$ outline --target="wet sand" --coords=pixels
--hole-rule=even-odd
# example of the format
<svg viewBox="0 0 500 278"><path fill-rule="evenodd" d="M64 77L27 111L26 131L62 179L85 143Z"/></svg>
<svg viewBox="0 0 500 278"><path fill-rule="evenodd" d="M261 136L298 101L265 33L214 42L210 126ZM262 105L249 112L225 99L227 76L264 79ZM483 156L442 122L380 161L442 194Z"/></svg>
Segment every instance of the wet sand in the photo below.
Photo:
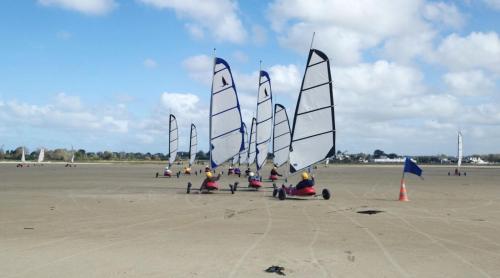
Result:
<svg viewBox="0 0 500 278"><path fill-rule="evenodd" d="M157 165L80 165L76 168L66 168L62 165L49 165L19 169L11 164L0 164L0 277L280 277L263 271L271 265L283 266L288 277L500 277L500 168L468 168L466 177L446 176L453 168L423 166L425 180L409 175L407 185L410 202L397 202L402 166L320 166L316 172L318 192L326 186L334 195L329 201L320 199L279 201L271 197L271 183L265 183L266 188L258 192L246 190L244 178L239 179L241 189L232 196L227 185L239 178L224 176L221 181L222 190L214 194L185 194L187 181L199 186L202 176L155 179L154 174L162 168ZM366 215L356 212L371 209L382 210L380 214Z"/></svg>

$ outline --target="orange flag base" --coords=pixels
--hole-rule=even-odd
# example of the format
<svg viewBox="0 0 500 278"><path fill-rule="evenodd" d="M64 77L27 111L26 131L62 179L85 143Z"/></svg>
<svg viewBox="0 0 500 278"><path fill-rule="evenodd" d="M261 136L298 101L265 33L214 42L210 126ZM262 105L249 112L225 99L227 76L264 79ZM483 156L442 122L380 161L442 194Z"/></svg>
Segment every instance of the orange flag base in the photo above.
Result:
<svg viewBox="0 0 500 278"><path fill-rule="evenodd" d="M405 186L404 179L401 179L401 184L400 188L399 201L403 201L405 202L409 201Z"/></svg>

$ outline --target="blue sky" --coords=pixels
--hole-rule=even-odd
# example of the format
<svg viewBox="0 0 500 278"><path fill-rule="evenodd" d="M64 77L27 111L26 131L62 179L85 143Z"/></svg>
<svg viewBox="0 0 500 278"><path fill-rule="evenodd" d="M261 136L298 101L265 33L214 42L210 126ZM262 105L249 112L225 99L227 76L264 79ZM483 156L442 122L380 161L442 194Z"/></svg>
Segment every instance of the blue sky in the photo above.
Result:
<svg viewBox="0 0 500 278"><path fill-rule="evenodd" d="M263 59L263 68L269 70L275 99L293 111L300 84L312 32L316 32L315 47L324 51L331 59L337 109L338 149L353 152L372 152L377 149L404 154L455 154L456 130L463 130L465 154L500 152L500 37L500 0L452 1L303 1L299 0L247 1L215 0L199 1L149 0L40 0L36 1L8 1L0 11L0 36L2 44L0 57L0 144L9 149L22 145L31 148L81 148L92 150L167 152L167 127L169 111L177 115L181 129L181 150L188 144L189 122L199 125L200 147L206 150L208 101L210 93L210 65L213 48L231 65L243 108L244 119L248 123L255 109L258 62Z"/></svg>

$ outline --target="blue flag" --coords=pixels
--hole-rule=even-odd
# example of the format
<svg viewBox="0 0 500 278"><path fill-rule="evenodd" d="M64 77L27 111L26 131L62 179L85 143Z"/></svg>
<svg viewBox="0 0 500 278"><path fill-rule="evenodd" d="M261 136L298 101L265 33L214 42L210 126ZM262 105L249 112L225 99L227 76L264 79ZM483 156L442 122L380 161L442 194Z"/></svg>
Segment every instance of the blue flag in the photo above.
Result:
<svg viewBox="0 0 500 278"><path fill-rule="evenodd" d="M421 176L422 174L422 169L414 162L408 157L406 157L404 167L404 172L412 173L418 176Z"/></svg>

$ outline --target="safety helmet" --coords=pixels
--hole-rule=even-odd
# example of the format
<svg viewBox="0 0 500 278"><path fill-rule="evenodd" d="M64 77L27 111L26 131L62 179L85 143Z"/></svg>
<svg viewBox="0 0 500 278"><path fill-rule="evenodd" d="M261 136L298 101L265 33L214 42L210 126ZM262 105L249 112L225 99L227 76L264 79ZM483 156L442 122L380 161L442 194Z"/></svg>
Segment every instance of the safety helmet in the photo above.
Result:
<svg viewBox="0 0 500 278"><path fill-rule="evenodd" d="M212 178L212 172L206 172L206 175L208 178Z"/></svg>
<svg viewBox="0 0 500 278"><path fill-rule="evenodd" d="M307 172L303 172L302 175L302 179L304 180L309 179L309 176Z"/></svg>
<svg viewBox="0 0 500 278"><path fill-rule="evenodd" d="M252 172L250 172L249 175L251 177L253 177L255 174Z"/></svg>
<svg viewBox="0 0 500 278"><path fill-rule="evenodd" d="M277 170L277 167L275 166L274 165L273 170Z"/></svg>

